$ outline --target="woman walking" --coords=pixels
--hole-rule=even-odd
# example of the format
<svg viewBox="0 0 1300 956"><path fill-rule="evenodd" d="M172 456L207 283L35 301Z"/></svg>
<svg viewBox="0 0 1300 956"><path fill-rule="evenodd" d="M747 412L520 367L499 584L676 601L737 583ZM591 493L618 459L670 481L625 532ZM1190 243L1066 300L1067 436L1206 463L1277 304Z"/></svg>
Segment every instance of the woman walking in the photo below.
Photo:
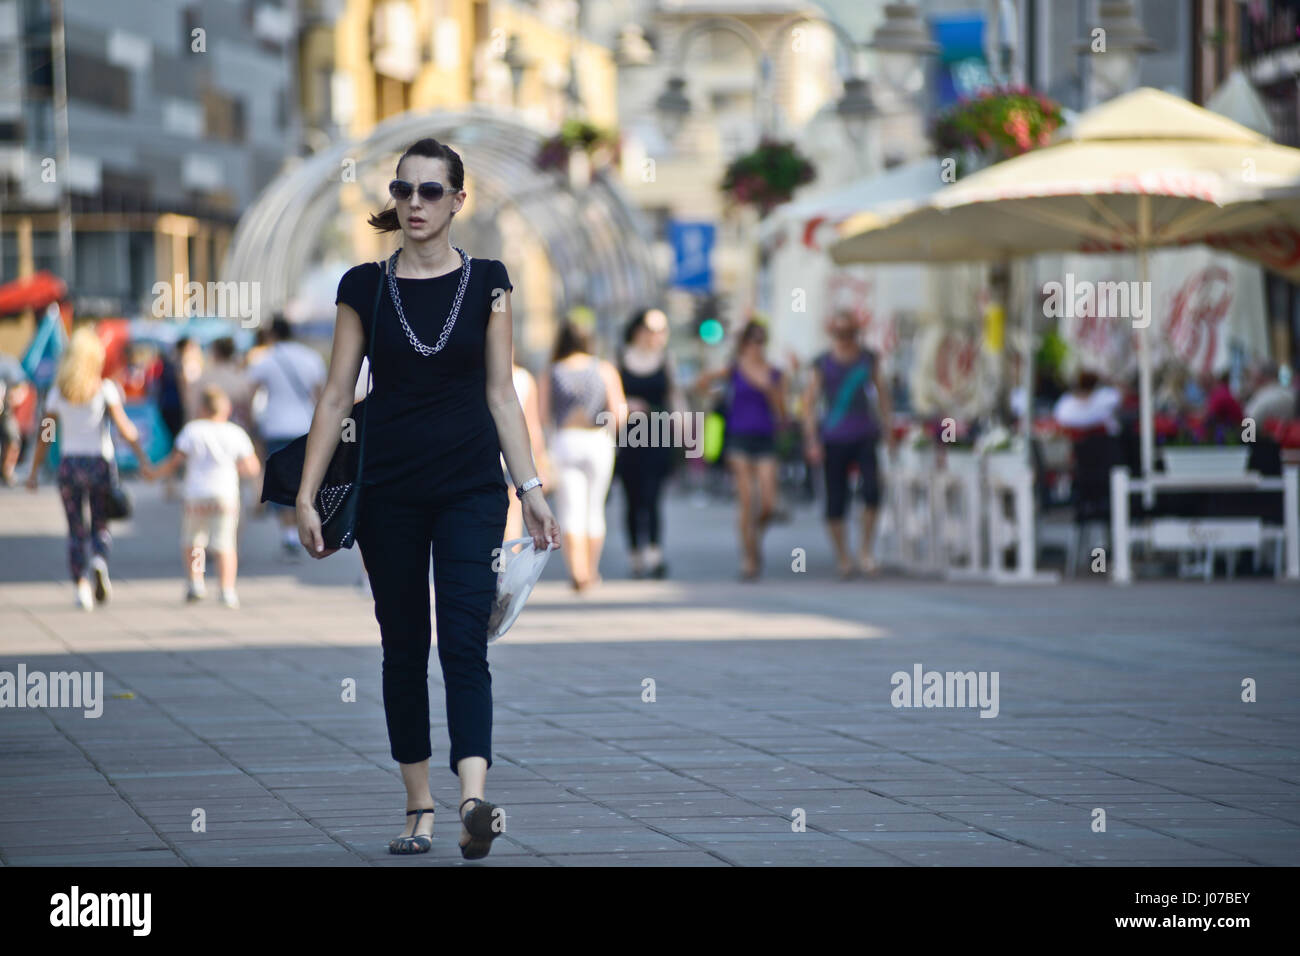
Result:
<svg viewBox="0 0 1300 956"><path fill-rule="evenodd" d="M626 507L625 519L633 576L662 578L667 575L661 544L661 499L665 481L672 469L673 449L650 438L662 434L658 419L670 409L685 409L685 402L680 399L667 349L669 329L666 315L657 308L637 312L628 324L618 370L628 405L629 420L638 415L645 419L641 432L647 440L619 448L615 468L624 488ZM629 434L637 427L630 424Z"/></svg>
<svg viewBox="0 0 1300 956"><path fill-rule="evenodd" d="M556 510L567 540L566 554L571 586L580 593L600 582L599 563L606 531L605 504L612 477L615 452L615 436L626 417L626 404L616 368L594 355L589 333L566 320L558 334L549 369L539 384L540 406L543 420L551 423L553 433L548 446L556 480ZM606 411L612 413L602 425L596 418Z"/></svg>
<svg viewBox="0 0 1300 956"><path fill-rule="evenodd" d="M351 409L374 307L373 388L367 402L364 477L355 534L368 570L383 647L383 695L391 755L399 764L406 791L406 828L389 846L392 853L424 853L431 848L434 806L429 784L431 749L427 671L431 634L428 572L431 554L434 568L438 655L444 680L450 749L448 764L460 783L461 854L467 859L483 858L501 829L503 815L483 797L491 756L492 701L486 642L507 508L507 490L498 456L504 453L534 546L559 545L560 529L546 502L530 456L530 441L511 375L512 337L511 284L503 262L472 258L449 242L450 221L465 201L463 161L453 149L428 137L409 146L389 187L395 206L369 218L375 229L402 233L402 246L382 266L370 262L349 270L341 279L329 375L311 421L296 509L301 543L317 558L326 557L314 498Z"/></svg>
<svg viewBox="0 0 1300 956"><path fill-rule="evenodd" d="M108 567L111 539L107 522L108 496L112 485L115 450L107 424L109 418L135 453L142 474L149 478L153 473L135 427L124 411L122 393L114 381L102 377L105 354L103 343L91 328L85 325L72 334L45 402L44 418L54 422L54 432L48 431L43 419L37 433L38 440L26 486L34 491L51 442L57 433L60 457L57 482L69 529L68 559L78 607L92 611L95 602L106 603L112 595ZM86 573L87 544L94 550L90 565L95 579L93 592ZM91 523L87 529L84 512L88 499Z"/></svg>
<svg viewBox="0 0 1300 956"><path fill-rule="evenodd" d="M786 390L782 372L766 360L767 333L764 324L751 319L741 331L732 363L725 368L705 373L697 380L696 389L705 390L718 378L726 378L730 398L727 404L724 451L737 490L738 524L743 558L740 580L755 581L761 570L761 537L777 511L777 457L775 439L777 431L785 426ZM759 510L754 514L753 502L757 497Z"/></svg>
<svg viewBox="0 0 1300 956"><path fill-rule="evenodd" d="M882 380L875 353L859 345L857 323L850 313L838 312L828 324L832 347L815 358L803 400L805 448L810 465L824 465L826 493L825 515L841 579L874 574L878 567L873 555L875 522L880 499L877 460L877 443L883 431L891 451L895 444L892 434L892 412L888 389ZM863 504L858 565L850 560L844 520L848 502L848 471L855 463L859 474L859 491ZM869 397L874 389L880 409L880 420L874 415ZM823 409L819 422L817 409Z"/></svg>

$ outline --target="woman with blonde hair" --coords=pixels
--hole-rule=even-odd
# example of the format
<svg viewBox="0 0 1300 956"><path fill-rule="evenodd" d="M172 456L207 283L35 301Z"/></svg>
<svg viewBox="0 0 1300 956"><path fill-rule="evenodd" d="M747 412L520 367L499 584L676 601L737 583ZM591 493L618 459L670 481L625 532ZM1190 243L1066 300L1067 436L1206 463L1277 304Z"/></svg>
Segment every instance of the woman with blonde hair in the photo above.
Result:
<svg viewBox="0 0 1300 956"><path fill-rule="evenodd" d="M123 410L123 396L115 382L102 376L106 349L92 328L85 325L73 333L57 371L54 385L47 395L27 487L36 490L40 471L56 433L61 450L57 481L69 528L68 558L78 606L91 611L95 601L105 603L111 594L107 563L111 540L107 525L107 504L113 476L114 446L106 424L109 418L136 454L143 475L153 474L137 431ZM94 548L91 566L95 576L94 596L86 574L87 542ZM90 528L84 522L84 502L90 500Z"/></svg>

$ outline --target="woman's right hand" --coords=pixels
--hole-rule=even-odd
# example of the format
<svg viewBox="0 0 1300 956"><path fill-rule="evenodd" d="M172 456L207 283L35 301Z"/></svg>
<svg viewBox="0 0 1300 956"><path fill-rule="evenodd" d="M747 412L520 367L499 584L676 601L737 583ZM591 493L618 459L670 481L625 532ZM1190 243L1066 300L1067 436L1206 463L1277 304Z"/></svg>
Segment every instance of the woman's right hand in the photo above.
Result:
<svg viewBox="0 0 1300 956"><path fill-rule="evenodd" d="M324 546L319 515L315 508L312 504L299 501L296 506L297 524L300 541L311 556L318 559L323 558L335 552L337 548L325 549Z"/></svg>
<svg viewBox="0 0 1300 956"><path fill-rule="evenodd" d="M805 455L809 464L814 465L820 465L824 459L824 450L822 444L818 439L811 437L805 441Z"/></svg>

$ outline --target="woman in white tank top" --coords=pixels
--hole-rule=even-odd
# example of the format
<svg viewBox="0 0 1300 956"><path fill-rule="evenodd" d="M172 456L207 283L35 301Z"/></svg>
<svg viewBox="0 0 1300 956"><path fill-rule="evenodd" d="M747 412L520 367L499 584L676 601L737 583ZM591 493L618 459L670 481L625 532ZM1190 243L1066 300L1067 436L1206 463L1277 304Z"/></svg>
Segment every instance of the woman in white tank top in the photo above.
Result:
<svg viewBox="0 0 1300 956"><path fill-rule="evenodd" d="M605 536L605 504L612 477L615 454L615 438L627 417L627 406L618 372L610 363L593 355L590 334L567 321L560 330L550 365L540 381L540 413L551 432L549 450L554 467L556 516L566 540L563 548L573 588L580 593L601 580L598 569Z"/></svg>

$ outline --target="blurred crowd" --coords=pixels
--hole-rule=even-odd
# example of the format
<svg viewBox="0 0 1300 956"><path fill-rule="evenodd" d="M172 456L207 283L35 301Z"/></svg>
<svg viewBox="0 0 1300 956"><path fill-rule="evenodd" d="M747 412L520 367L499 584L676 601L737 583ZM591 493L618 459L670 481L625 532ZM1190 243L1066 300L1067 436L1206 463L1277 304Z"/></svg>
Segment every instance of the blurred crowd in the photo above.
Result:
<svg viewBox="0 0 1300 956"><path fill-rule="evenodd" d="M804 363L791 353L782 363L768 360L766 324L755 317L738 330L725 363L684 381L669 349L669 323L663 310L647 307L630 316L613 360L600 356L589 322L572 315L559 329L545 367L536 372L515 364L514 381L531 437L533 457L565 537L563 553L571 586L581 593L599 584L609 490L616 479L623 487L622 529L633 577L667 577L662 501L670 476L685 464L696 487L725 485L724 495L735 503L740 579L760 577L763 532L773 523L789 519L783 497L821 498L828 536L842 579L876 573L872 544L882 493L878 448L892 454L908 432L952 443L938 423L917 421L894 402L896 388L875 353L861 343L861 325L851 312L836 312L825 320L828 347ZM69 565L82 607L107 599L108 519L117 479L108 421L133 449L144 478L163 480L168 500L181 499L187 602L202 599L207 552L215 554L223 604L238 606L235 584L241 479L258 476L266 457L308 431L326 379L326 363L316 349L296 339L292 325L278 315L242 355L232 337L218 337L205 348L189 337L168 348L131 344L118 376L104 377L104 347L88 327L74 333L38 421L58 421L61 459L57 479L69 523ZM1029 404L1039 412L1034 431L1042 501L1054 480L1037 445L1045 427L1071 442L1069 475L1076 510L1090 497L1104 511L1107 469L1118 462L1139 468L1137 382L1108 380L1100 369L1082 368L1064 391L1040 375L1031 404L1018 386L1007 391L1000 414L958 424L958 445L1015 425ZM1155 396L1158 441L1177 444L1255 443L1260 447L1300 446L1298 395L1288 370L1261 360L1234 387L1230 375L1196 376L1173 364L1161 371ZM702 414L702 456L656 441L627 441L637 416ZM123 406L127 402L153 404L169 435L168 454L152 462ZM278 505L257 506L276 513L280 526L279 552L295 559L302 555L294 509ZM10 484L24 443L7 412L0 455ZM511 494L506 541L524 533L518 499ZM49 443L37 442L28 484L37 485ZM850 536L847 518L853 497L860 499L860 531ZM1252 467L1273 474L1281 462L1252 453ZM362 367L355 398L365 396L368 370ZM0 366L0 390L19 377ZM363 564L356 583L369 590Z"/></svg>

